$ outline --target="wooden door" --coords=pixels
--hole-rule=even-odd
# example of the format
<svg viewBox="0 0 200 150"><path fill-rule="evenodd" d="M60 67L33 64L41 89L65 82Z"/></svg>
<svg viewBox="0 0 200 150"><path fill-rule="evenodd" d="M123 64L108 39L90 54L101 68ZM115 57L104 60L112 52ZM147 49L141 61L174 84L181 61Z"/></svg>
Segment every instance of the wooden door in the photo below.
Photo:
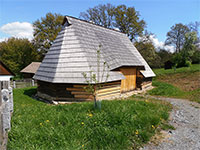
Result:
<svg viewBox="0 0 200 150"><path fill-rule="evenodd" d="M136 68L132 68L126 67L128 68L120 68L121 74L122 72L125 77L126 78L122 80L121 83L121 92L125 92L133 90L136 88Z"/></svg>

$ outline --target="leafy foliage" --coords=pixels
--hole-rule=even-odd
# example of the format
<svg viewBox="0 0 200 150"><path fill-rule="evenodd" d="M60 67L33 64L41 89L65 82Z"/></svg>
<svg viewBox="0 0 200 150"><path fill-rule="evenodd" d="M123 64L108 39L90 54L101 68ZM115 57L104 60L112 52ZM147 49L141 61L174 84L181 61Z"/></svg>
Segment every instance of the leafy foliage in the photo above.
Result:
<svg viewBox="0 0 200 150"><path fill-rule="evenodd" d="M108 3L109 4L102 4L104 5L100 4L100 5L93 7L95 8L90 8L85 12L81 12L80 14L80 18L82 18L88 21L91 21L95 23L96 24L101 25L107 28L111 28L113 27L113 23L114 11L115 7L112 5Z"/></svg>
<svg viewBox="0 0 200 150"><path fill-rule="evenodd" d="M34 43L37 47L42 53L46 53L49 49L56 37L59 32L61 31L63 19L64 17L62 15L58 14L47 13L46 16L41 18L41 20L37 20L33 23L34 33L33 31L34 39Z"/></svg>
<svg viewBox="0 0 200 150"><path fill-rule="evenodd" d="M176 52L180 52L180 51L184 44L185 40L185 35L188 31L189 33L189 28L185 25L184 25L181 23L177 24L175 24L175 25L171 27L171 29L167 34L167 38L165 42L166 45L171 45L175 46L176 50Z"/></svg>
<svg viewBox="0 0 200 150"><path fill-rule="evenodd" d="M160 49L157 53L156 51L157 54L160 58L160 66L163 67L164 67L164 63L170 60L171 60L171 59L173 55L172 53L163 49Z"/></svg>
<svg viewBox="0 0 200 150"><path fill-rule="evenodd" d="M114 26L120 30L120 31L124 33L129 37L131 41L136 40L137 37L142 35L143 32L146 24L145 21L139 18L140 15L138 11L136 11L134 7L128 7L128 8L124 5L120 5L115 8L114 16L115 14L115 19Z"/></svg>
<svg viewBox="0 0 200 150"><path fill-rule="evenodd" d="M195 52L196 50L197 52L196 48L195 44L194 44L197 39L196 33L194 32L189 32L185 34L185 41L182 49L181 52L175 54L172 59L174 63L178 67L190 66L190 65L192 61L193 56Z"/></svg>
<svg viewBox="0 0 200 150"><path fill-rule="evenodd" d="M200 29L200 21L194 21L196 22L192 22L187 25L191 33L192 32L196 32L198 39L197 43L198 42L200 42L200 31L199 33Z"/></svg>
<svg viewBox="0 0 200 150"><path fill-rule="evenodd" d="M27 39L26 39L11 38L6 41L0 43L0 58L15 74L19 74L20 70L21 70L32 62L34 61L38 61L40 60L40 56L39 53L30 41Z"/></svg>
<svg viewBox="0 0 200 150"><path fill-rule="evenodd" d="M160 64L161 59L160 59L159 55L157 55L155 47L153 44L152 40L150 39L150 35L152 34L146 33L140 40L135 42L134 44L137 49L143 57L148 63L152 68L157 68L161 67L161 62Z"/></svg>
<svg viewBox="0 0 200 150"><path fill-rule="evenodd" d="M58 105L54 106L37 101L30 97L37 92L35 88L27 88L25 89L18 89L14 90L14 112L12 118L12 130L9 132L8 149L13 149L17 150L26 149L33 150L78 149L129 149L139 149L140 146L148 141L155 133L160 126L162 128L169 115L168 111L172 108L170 106L163 102L140 99L140 101L135 101L138 99L133 97L126 100L102 101L103 106L101 111L94 110L92 102L78 103L67 105Z"/></svg>
<svg viewBox="0 0 200 150"><path fill-rule="evenodd" d="M146 24L144 20L140 19L140 16L138 11L136 11L134 7L127 7L124 5L120 5L116 7L110 4L105 4L107 5L100 5L93 7L95 8L90 8L85 12L80 13L80 18L86 19L87 21L91 21L99 25L110 28L117 28L122 32L126 34L130 39L131 41L136 40L137 37L141 35L144 29Z"/></svg>

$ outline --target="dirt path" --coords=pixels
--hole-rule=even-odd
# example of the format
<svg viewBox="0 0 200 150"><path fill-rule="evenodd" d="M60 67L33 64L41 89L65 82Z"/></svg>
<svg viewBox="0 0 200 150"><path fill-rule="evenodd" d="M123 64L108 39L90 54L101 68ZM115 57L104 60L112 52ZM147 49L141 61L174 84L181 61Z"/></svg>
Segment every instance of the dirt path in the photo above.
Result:
<svg viewBox="0 0 200 150"><path fill-rule="evenodd" d="M177 129L165 132L164 138L160 140L157 144L151 142L144 146L141 150L200 150L200 104L193 102L185 100L172 98L164 98L152 97L150 98L155 98L161 100L167 101L171 103L173 105L173 109L170 118L170 124L172 125Z"/></svg>

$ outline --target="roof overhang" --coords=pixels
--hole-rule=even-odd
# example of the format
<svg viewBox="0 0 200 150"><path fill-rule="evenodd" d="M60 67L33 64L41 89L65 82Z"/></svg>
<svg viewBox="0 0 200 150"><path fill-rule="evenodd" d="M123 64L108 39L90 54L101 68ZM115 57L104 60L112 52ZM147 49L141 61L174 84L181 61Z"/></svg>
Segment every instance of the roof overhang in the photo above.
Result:
<svg viewBox="0 0 200 150"><path fill-rule="evenodd" d="M111 71L120 71L120 68L137 68L139 70L145 70L145 67L143 65L139 66L127 65L123 65L125 66L121 66L110 70Z"/></svg>
<svg viewBox="0 0 200 150"><path fill-rule="evenodd" d="M10 75L15 76L15 74L4 64L1 60L0 63L10 74L4 74L6 75Z"/></svg>

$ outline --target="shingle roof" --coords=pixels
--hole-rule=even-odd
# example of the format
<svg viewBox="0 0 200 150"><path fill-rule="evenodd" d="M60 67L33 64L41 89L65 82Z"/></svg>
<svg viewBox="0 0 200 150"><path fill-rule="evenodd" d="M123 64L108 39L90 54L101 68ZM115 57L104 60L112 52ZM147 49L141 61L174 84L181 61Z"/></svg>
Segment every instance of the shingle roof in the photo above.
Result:
<svg viewBox="0 0 200 150"><path fill-rule="evenodd" d="M0 59L0 75L11 75L15 76L15 74L3 63ZM1 65L3 68L2 68L4 71L1 70Z"/></svg>
<svg viewBox="0 0 200 150"><path fill-rule="evenodd" d="M124 79L124 76L120 73L116 71L110 71L123 66L145 66L146 71L142 72L145 77L155 76L153 72L137 50L133 45L126 35L120 32L102 27L73 17L66 16L64 25L61 31L58 35L44 59L34 77L35 79L49 82L58 83L85 83L85 79L82 74L84 72L89 72L91 69L95 72L97 72L97 50L99 50L99 45L101 45L101 65L105 62L109 65L109 77L107 82L112 81ZM103 67L100 67L100 76L103 76ZM104 73L104 78L105 78L106 73Z"/></svg>
<svg viewBox="0 0 200 150"><path fill-rule="evenodd" d="M31 73L35 74L39 67L41 63L42 62L33 62L26 67L19 72L26 73Z"/></svg>

